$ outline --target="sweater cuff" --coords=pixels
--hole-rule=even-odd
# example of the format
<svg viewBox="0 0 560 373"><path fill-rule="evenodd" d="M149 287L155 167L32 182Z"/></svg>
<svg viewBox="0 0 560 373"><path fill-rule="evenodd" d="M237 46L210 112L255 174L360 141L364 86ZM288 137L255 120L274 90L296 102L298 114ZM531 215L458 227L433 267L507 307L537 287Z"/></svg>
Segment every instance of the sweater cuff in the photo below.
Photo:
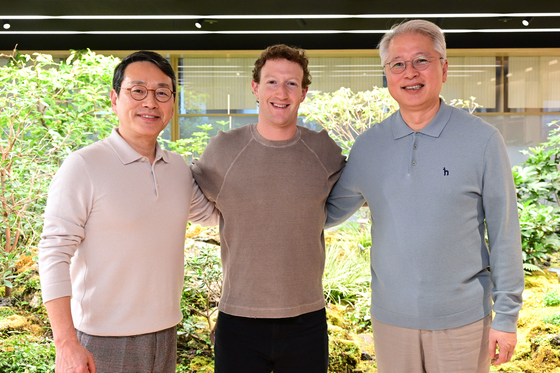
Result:
<svg viewBox="0 0 560 373"><path fill-rule="evenodd" d="M500 331L513 333L517 332L517 326L518 314L514 315L511 315L496 313L490 328Z"/></svg>
<svg viewBox="0 0 560 373"><path fill-rule="evenodd" d="M63 282L50 285L42 285L42 297L44 303L49 301L55 299L68 296L72 296L72 286L70 281L66 281L68 282Z"/></svg>

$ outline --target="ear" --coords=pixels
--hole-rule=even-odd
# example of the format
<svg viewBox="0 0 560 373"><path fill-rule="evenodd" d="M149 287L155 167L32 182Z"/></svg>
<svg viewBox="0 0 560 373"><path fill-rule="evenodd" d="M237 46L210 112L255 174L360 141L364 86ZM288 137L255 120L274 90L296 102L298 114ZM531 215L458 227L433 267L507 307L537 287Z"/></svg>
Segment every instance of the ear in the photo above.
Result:
<svg viewBox="0 0 560 373"><path fill-rule="evenodd" d="M300 102L303 102L305 100L307 92L308 92L308 87L302 90L302 97Z"/></svg>
<svg viewBox="0 0 560 373"><path fill-rule="evenodd" d="M259 83L257 83L253 80L252 79L251 84L254 96L257 98L259 97L258 95L259 87Z"/></svg>
<svg viewBox="0 0 560 373"><path fill-rule="evenodd" d="M448 65L448 61L446 58L442 67L443 73L442 82L445 83L447 79Z"/></svg>
<svg viewBox="0 0 560 373"><path fill-rule="evenodd" d="M117 103L118 97L115 89L112 89L110 93L111 102L112 110L115 114L119 114L117 112Z"/></svg>

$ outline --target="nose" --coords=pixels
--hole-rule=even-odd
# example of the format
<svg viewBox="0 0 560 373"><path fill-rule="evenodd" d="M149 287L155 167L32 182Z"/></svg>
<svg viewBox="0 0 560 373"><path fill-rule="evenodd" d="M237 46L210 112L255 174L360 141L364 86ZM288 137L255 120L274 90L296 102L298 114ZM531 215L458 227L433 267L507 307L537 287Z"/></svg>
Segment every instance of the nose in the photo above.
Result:
<svg viewBox="0 0 560 373"><path fill-rule="evenodd" d="M142 103L143 107L151 109L157 108L159 103L156 99L155 96L155 91L149 91L147 95L142 101Z"/></svg>
<svg viewBox="0 0 560 373"><path fill-rule="evenodd" d="M283 99L288 97L288 89L285 84L280 84L279 87L276 92L278 97Z"/></svg>
<svg viewBox="0 0 560 373"><path fill-rule="evenodd" d="M413 78L417 76L419 72L418 71L414 66L412 62L413 61L405 61L406 67L405 71L403 73L404 76L408 78Z"/></svg>

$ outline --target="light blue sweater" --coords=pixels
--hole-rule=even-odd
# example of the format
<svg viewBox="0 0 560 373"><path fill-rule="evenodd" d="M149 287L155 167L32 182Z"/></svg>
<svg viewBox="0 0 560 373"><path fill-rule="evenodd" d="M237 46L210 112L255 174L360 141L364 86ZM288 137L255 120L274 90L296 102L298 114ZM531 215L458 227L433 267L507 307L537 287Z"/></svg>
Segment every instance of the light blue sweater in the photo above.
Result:
<svg viewBox="0 0 560 373"><path fill-rule="evenodd" d="M522 304L521 296L524 286L520 233L515 190L508 156L502 137L495 128L476 117L442 103L436 117L422 130L415 132L406 125L399 111L362 134L356 141L342 175L328 199L328 227L338 224L350 217L366 200L371 210L372 226L371 271L372 275L372 317L384 323L415 329L438 330L463 326L481 319L491 311L493 298L495 315L492 327L497 330L515 333L518 314ZM485 241L485 222L488 230L489 250Z"/></svg>

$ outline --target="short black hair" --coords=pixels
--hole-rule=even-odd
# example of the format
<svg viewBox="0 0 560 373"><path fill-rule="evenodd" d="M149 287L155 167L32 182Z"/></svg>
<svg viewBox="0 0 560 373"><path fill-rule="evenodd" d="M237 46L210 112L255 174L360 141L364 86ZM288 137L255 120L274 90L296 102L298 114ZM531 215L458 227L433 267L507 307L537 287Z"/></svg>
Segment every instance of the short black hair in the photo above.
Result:
<svg viewBox="0 0 560 373"><path fill-rule="evenodd" d="M113 86L118 96L120 93L120 87L124 78L126 67L132 63L137 62L150 62L157 66L160 70L172 79L172 88L173 92L176 92L176 75L169 61L158 53L151 51L139 51L131 54L124 58L115 68L113 78Z"/></svg>

